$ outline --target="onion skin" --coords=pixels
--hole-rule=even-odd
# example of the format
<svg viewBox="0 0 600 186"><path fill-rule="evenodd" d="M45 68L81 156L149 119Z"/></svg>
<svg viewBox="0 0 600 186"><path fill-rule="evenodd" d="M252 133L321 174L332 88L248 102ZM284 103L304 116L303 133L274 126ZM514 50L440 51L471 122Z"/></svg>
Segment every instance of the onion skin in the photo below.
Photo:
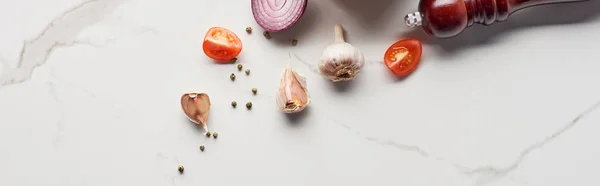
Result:
<svg viewBox="0 0 600 186"><path fill-rule="evenodd" d="M287 29L297 23L297 22L303 15L305 11L307 4L308 0L251 0L252 9L253 15L258 25L267 31L272 32L278 32Z"/></svg>

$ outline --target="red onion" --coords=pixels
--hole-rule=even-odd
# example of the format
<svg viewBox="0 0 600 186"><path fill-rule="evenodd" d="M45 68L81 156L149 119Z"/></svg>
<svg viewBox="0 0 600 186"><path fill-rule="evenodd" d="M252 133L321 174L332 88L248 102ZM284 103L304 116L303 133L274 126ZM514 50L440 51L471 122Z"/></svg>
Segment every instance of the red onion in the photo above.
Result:
<svg viewBox="0 0 600 186"><path fill-rule="evenodd" d="M307 5L307 0L252 0L251 2L253 14L256 21L261 27L268 31L272 32L276 32L284 30L290 27L296 23L300 19L304 13L305 9Z"/></svg>

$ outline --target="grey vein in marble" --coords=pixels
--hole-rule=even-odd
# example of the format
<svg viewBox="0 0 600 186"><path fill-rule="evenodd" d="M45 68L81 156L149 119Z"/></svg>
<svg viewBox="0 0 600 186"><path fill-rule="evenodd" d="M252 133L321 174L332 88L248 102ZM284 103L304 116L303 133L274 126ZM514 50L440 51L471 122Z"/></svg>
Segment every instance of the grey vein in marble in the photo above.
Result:
<svg viewBox="0 0 600 186"><path fill-rule="evenodd" d="M42 32L33 39L24 41L16 67L8 70L0 76L0 86L22 83L30 79L32 73L35 68L43 64L47 61L49 55L58 47L68 45L75 43L77 34L87 27L103 20L104 15L110 13L126 0L88 0L64 12L54 20L48 24Z"/></svg>
<svg viewBox="0 0 600 186"><path fill-rule="evenodd" d="M500 168L492 166L484 166L474 169L470 169L465 166L459 164L448 160L441 156L433 155L422 148L418 146L399 143L392 140L385 140L369 136L366 136L357 131L353 131L351 127L342 123L340 125L347 130L354 133L368 141L382 145L389 146L402 151L407 151L416 153L425 158L432 158L438 161L442 161L450 164L462 173L468 176L478 176L475 185L485 185L507 176L511 172L517 169L529 154L534 151L541 148L555 139L559 137L577 124L579 120L600 108L600 100L577 116L564 126L549 136L538 142L531 145L524 149L513 163L508 166ZM334 124L339 122L333 120Z"/></svg>
<svg viewBox="0 0 600 186"><path fill-rule="evenodd" d="M156 160L158 161L162 159L163 160L171 160L171 158L167 157L167 156L160 152L157 152L156 155ZM175 183L176 176L174 175L167 175L170 181L172 186L173 186L177 185ZM174 156L173 160L175 161L176 165L177 165L181 164L177 156Z"/></svg>
<svg viewBox="0 0 600 186"><path fill-rule="evenodd" d="M291 59L291 55L292 56L302 63L302 64L306 66L312 71L313 71L313 72L318 74L319 73L318 68L316 64L317 63L313 64L309 63L303 60L300 57L299 58L297 54L293 54L289 53Z"/></svg>
<svg viewBox="0 0 600 186"><path fill-rule="evenodd" d="M508 166L504 167L485 166L473 169L472 171L462 172L468 175L482 175L486 180L480 178L478 181L479 184L484 184L503 177L507 175L511 172L517 169L529 154L534 151L543 147L547 144L551 142L555 139L559 137L573 127L583 118L596 110L600 107L600 100L590 107L583 112L578 115L568 123L564 126L549 136L540 141L530 145L522 151L514 162Z"/></svg>
<svg viewBox="0 0 600 186"><path fill-rule="evenodd" d="M54 137L53 144L53 149L58 149L62 139L65 134L64 129L65 122L66 116L66 110L64 107L64 100L60 98L59 89L73 88L78 90L87 95L91 98L96 99L101 99L96 94L89 90L85 88L72 83L66 82L59 79L56 75L53 66L50 66L49 74L50 80L46 82L49 87L49 93L58 105L58 109L60 112L60 117L56 124L56 133ZM99 102L106 104L113 110L117 108L117 103L112 100L108 100L105 99ZM119 115L115 115L114 118L119 118ZM121 112L116 112L117 114Z"/></svg>
<svg viewBox="0 0 600 186"><path fill-rule="evenodd" d="M50 94L57 104L59 104L58 109L60 113L60 117L56 124L56 133L54 137L53 144L54 149L57 149L59 144L60 144L63 134L63 123L65 119L65 111L64 106L62 102L62 99L60 99L57 93L57 88L55 83L49 82L48 81L48 85L50 90Z"/></svg>
<svg viewBox="0 0 600 186"><path fill-rule="evenodd" d="M344 124L339 124L348 131L352 132L370 142L376 143L384 146L388 146L403 151L413 152L419 155L424 158L431 158L435 160L445 162L451 165L455 168L464 171L468 170L467 167L451 161L441 156L435 155L426 151L422 148L416 145L412 145L399 143L393 140L386 140L369 136L364 135L359 132L355 131L349 126ZM335 124L339 122L334 121Z"/></svg>

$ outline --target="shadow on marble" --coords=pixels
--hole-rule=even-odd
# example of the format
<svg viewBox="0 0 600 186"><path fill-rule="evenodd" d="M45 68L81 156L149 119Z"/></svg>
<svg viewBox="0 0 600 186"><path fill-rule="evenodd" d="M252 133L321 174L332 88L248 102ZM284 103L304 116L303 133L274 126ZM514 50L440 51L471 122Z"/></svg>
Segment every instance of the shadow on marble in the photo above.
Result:
<svg viewBox="0 0 600 186"><path fill-rule="evenodd" d="M408 37L418 39L425 44L438 45L442 48L445 55L452 55L462 50L492 44L496 40L501 39L502 35L508 34L515 31L529 29L527 28L557 25L568 26L574 24L582 24L592 21L596 18L600 17L600 11L597 10L600 5L600 1L594 0L584 2L555 4L547 5L542 5L521 10L514 13L506 20L502 22L497 22L489 26L477 25L472 26L456 37L445 39L437 39L428 35L420 28L416 28L412 31L399 34L399 39Z"/></svg>
<svg viewBox="0 0 600 186"><path fill-rule="evenodd" d="M384 17L387 11L393 11L391 7L398 7L395 3L400 3L405 1L391 0L334 0L333 2L339 7L345 10L354 16L347 18L352 19L364 27L374 30L378 30L385 26L389 26L386 21L390 21L389 17Z"/></svg>
<svg viewBox="0 0 600 186"><path fill-rule="evenodd" d="M413 74L417 71L419 70L418 66L414 71L407 75L403 76L397 76L390 72L389 71L387 72L386 73L389 79L393 81L394 82L401 82L407 79Z"/></svg>
<svg viewBox="0 0 600 186"><path fill-rule="evenodd" d="M185 123L198 132L199 134L204 135L206 132L202 126L198 124L196 124L191 121L184 115L181 119L182 120L186 120L181 123Z"/></svg>
<svg viewBox="0 0 600 186"><path fill-rule="evenodd" d="M309 105L302 111L298 113L289 114L285 114L288 121L290 121L287 123L291 126L295 127L299 127L302 122L303 121L310 115L311 109L310 105Z"/></svg>
<svg viewBox="0 0 600 186"><path fill-rule="evenodd" d="M313 30L317 23L316 24L317 19L320 15L318 9L319 5L309 1L303 16L299 19L297 23L291 27L285 30L278 32L274 33L270 33L274 42L278 45L285 46L291 46L292 39L297 39L303 36L311 33L311 30Z"/></svg>
<svg viewBox="0 0 600 186"><path fill-rule="evenodd" d="M358 78L361 78L360 75L355 78L355 79L348 81L332 82L329 80L326 79L324 80L332 86L333 86L335 91L339 93L344 93L352 91L352 90L355 86L357 80L358 82ZM363 73L362 71L361 73Z"/></svg>

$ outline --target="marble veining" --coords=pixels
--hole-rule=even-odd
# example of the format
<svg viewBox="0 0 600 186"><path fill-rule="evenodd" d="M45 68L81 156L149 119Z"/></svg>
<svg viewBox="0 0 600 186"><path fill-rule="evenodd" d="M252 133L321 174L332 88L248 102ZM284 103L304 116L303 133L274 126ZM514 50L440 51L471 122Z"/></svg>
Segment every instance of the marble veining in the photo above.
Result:
<svg viewBox="0 0 600 186"><path fill-rule="evenodd" d="M59 47L68 47L77 44L90 44L85 41L80 41L76 39L77 34L87 27L102 20L104 16L109 13L121 4L123 0L89 0L71 8L60 15L46 26L43 31L32 39L24 41L21 50L15 69L7 70L9 71L0 77L0 85L14 84L23 82L29 80L33 70L37 67L45 63L52 51Z"/></svg>
<svg viewBox="0 0 600 186"><path fill-rule="evenodd" d="M594 31L600 28L600 15L586 12L584 21L560 19L566 23L521 25L518 21L501 23L497 26L475 28L471 35L442 41L436 41L402 26L401 15L412 11L418 2L383 1L354 7L360 1L310 1L306 14L294 28L280 33L273 33L273 39L266 41L250 15L249 2L236 0L211 1L119 0L60 0L45 8L65 11L48 21L35 18L30 24L42 27L16 25L1 32L5 38L19 37L22 29L39 34L24 38L20 47L7 42L1 48L20 49L18 55L0 50L0 185L295 185L515 185L597 185L594 168L600 164L596 159L600 152L596 144L600 118L600 88L592 85L600 81L598 54L593 47L600 38ZM316 65L323 48L329 44L334 23L339 23L349 30L348 40L366 54L367 65L354 82L333 85L319 74ZM207 28L217 25L230 28L240 35L245 47L238 60L253 72L248 77L237 71L234 65L216 65L202 54L200 40ZM379 59L380 53L399 36L416 37L424 42L423 62L415 73L404 79L392 77ZM281 71L288 63L297 71L306 76L313 103L300 114L286 115L278 112L275 105L275 96ZM183 92L197 89L207 92L213 104L208 122L211 129L219 132L219 139L206 138L200 128L187 121L177 100ZM591 13L598 2L587 2L582 4L552 5L531 15L544 15L572 8ZM25 18L11 16L11 6L2 5L6 13L0 23L5 25ZM254 103L252 110L227 106L231 100ZM44 2L32 0L14 3L16 7ZM228 79L228 73L240 73L234 83ZM256 30L252 35L242 31L248 25ZM182 175L176 169L180 163L187 167ZM298 46L292 47L287 41L298 38ZM259 90L256 96L248 92L254 86ZM198 151L198 145L206 145L206 152ZM489 34L474 34L486 30Z"/></svg>
<svg viewBox="0 0 600 186"><path fill-rule="evenodd" d="M374 137L364 135L359 132L353 131L351 127L343 124L339 124L350 132L352 132L368 141L397 149L401 151L408 151L416 153L425 158L430 158L437 161L441 161L450 164L463 174L467 176L476 176L476 183L481 184L479 185L507 176L509 173L518 168L522 161L524 161L528 154L538 149L543 148L545 144L549 143L556 138L560 137L560 135L566 132L577 124L580 119L597 110L600 105L600 100L593 105L578 115L563 127L553 133L545 138L535 143L528 146L520 152L519 156L510 164L503 167L489 166L482 166L471 169L446 159L440 156L431 154L418 146L414 145L402 144L392 140L386 139L381 139Z"/></svg>

